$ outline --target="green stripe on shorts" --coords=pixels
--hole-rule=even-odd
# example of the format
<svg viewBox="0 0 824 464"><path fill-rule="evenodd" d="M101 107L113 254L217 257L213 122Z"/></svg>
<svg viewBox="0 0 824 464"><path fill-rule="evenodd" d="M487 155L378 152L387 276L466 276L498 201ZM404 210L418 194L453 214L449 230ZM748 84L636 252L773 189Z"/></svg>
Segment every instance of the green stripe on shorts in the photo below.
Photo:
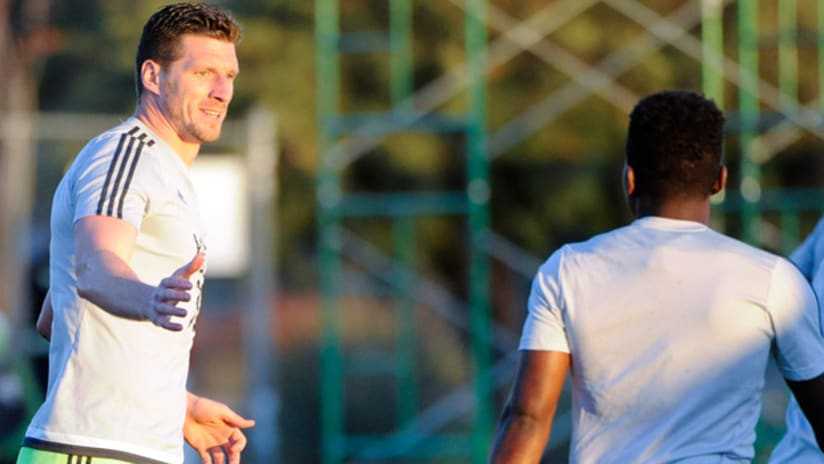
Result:
<svg viewBox="0 0 824 464"><path fill-rule="evenodd" d="M56 452L35 449L24 446L20 448L16 464L132 464L128 461L124 461L116 459L98 457L82 456Z"/></svg>

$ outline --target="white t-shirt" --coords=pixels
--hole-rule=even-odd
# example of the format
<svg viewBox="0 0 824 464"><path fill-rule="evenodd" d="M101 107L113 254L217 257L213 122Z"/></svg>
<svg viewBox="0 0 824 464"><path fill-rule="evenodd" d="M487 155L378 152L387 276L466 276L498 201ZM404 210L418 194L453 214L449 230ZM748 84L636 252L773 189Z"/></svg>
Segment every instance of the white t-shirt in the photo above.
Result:
<svg viewBox="0 0 824 464"><path fill-rule="evenodd" d="M132 462L180 463L183 459L183 425L186 407L186 384L195 322L200 306L203 270L192 277L192 300L180 305L188 310L183 331L175 332L155 326L151 321L136 321L114 316L77 295L73 253L75 221L91 215L111 216L127 221L138 229L136 248L129 264L143 282L154 286L205 249L197 201L185 164L173 150L137 119L132 118L95 138L80 152L58 186L52 204L50 258L50 291L54 313L49 359L50 367L46 399L27 430L25 443L35 447L76 454L118 458Z"/></svg>
<svg viewBox="0 0 824 464"><path fill-rule="evenodd" d="M824 464L824 456L817 443L811 426L796 402L795 398L791 395L786 414L786 432L771 454L769 462L773 464L799 463L810 464ZM820 265L824 257L824 217L816 225L813 231L792 254L790 259L812 283L813 288L817 295L824 295L824 273Z"/></svg>
<svg viewBox="0 0 824 464"><path fill-rule="evenodd" d="M648 216L622 228L559 249L543 264L533 282L520 350L551 350L571 353L573 431L569 461L583 463L734 462L751 460L765 371L771 350L784 377L795 380L809 379L824 372L824 348L820 336L820 323L815 296L800 272L786 260L723 235L699 223Z"/></svg>

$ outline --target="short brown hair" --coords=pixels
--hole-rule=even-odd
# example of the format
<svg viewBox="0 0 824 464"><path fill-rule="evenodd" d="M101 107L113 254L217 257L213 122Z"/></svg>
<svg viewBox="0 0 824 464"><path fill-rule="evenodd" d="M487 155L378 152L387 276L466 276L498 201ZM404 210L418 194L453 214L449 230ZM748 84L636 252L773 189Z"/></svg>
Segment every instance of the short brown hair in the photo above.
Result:
<svg viewBox="0 0 824 464"><path fill-rule="evenodd" d="M228 12L216 6L197 3L182 2L165 6L152 15L144 26L137 49L135 63L135 73L137 93L139 99L143 90L142 80L140 75L142 64L149 59L156 61L164 67L180 57L179 45L181 36L185 34L196 34L227 41L237 44L241 38L241 30L239 25Z"/></svg>

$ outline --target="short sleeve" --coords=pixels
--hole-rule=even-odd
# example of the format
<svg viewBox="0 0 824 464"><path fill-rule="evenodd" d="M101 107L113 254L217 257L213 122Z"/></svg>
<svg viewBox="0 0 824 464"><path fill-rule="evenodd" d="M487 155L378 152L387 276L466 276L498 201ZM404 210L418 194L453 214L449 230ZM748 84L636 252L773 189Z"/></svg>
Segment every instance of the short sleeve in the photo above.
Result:
<svg viewBox="0 0 824 464"><path fill-rule="evenodd" d="M560 266L563 248L554 253L541 267L533 280L528 301L528 313L524 325L520 342L519 349L524 350L557 351L566 353L570 352L565 328L563 310L564 311L563 297L560 282Z"/></svg>
<svg viewBox="0 0 824 464"><path fill-rule="evenodd" d="M107 216L125 220L139 229L148 208L148 199L146 183L145 163L141 163L145 144L125 135L115 143L98 145L98 151L91 154L91 161L83 171L77 176L74 187L74 199L76 204L74 221L90 215Z"/></svg>
<svg viewBox="0 0 824 464"><path fill-rule="evenodd" d="M775 334L775 355L778 368L786 379L797 381L811 379L824 372L824 340L822 332L820 308L815 293L798 269L786 260L779 258L774 271L768 300L768 304ZM814 280L814 286L817 281L824 291L824 275L819 271Z"/></svg>
<svg viewBox="0 0 824 464"><path fill-rule="evenodd" d="M801 270L807 280L811 280L817 264L823 258L824 250L822 250L824 241L824 217L818 221L813 230L799 246L794 250L789 259Z"/></svg>

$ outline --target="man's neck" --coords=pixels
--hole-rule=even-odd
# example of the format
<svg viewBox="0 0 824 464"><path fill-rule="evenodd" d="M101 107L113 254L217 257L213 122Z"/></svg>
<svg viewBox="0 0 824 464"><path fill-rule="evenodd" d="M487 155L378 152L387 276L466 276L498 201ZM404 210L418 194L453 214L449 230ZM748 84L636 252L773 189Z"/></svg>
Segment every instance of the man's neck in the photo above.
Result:
<svg viewBox="0 0 824 464"><path fill-rule="evenodd" d="M180 157L186 166L191 166L198 154L200 147L200 143L193 143L182 140L175 128L171 123L155 106L147 104L140 104L134 116L144 124L174 150L176 154Z"/></svg>
<svg viewBox="0 0 824 464"><path fill-rule="evenodd" d="M655 216L673 219L686 220L709 225L711 208L709 198L681 198L662 201L653 201L646 197L630 199L630 206L635 217L640 218L648 216Z"/></svg>

